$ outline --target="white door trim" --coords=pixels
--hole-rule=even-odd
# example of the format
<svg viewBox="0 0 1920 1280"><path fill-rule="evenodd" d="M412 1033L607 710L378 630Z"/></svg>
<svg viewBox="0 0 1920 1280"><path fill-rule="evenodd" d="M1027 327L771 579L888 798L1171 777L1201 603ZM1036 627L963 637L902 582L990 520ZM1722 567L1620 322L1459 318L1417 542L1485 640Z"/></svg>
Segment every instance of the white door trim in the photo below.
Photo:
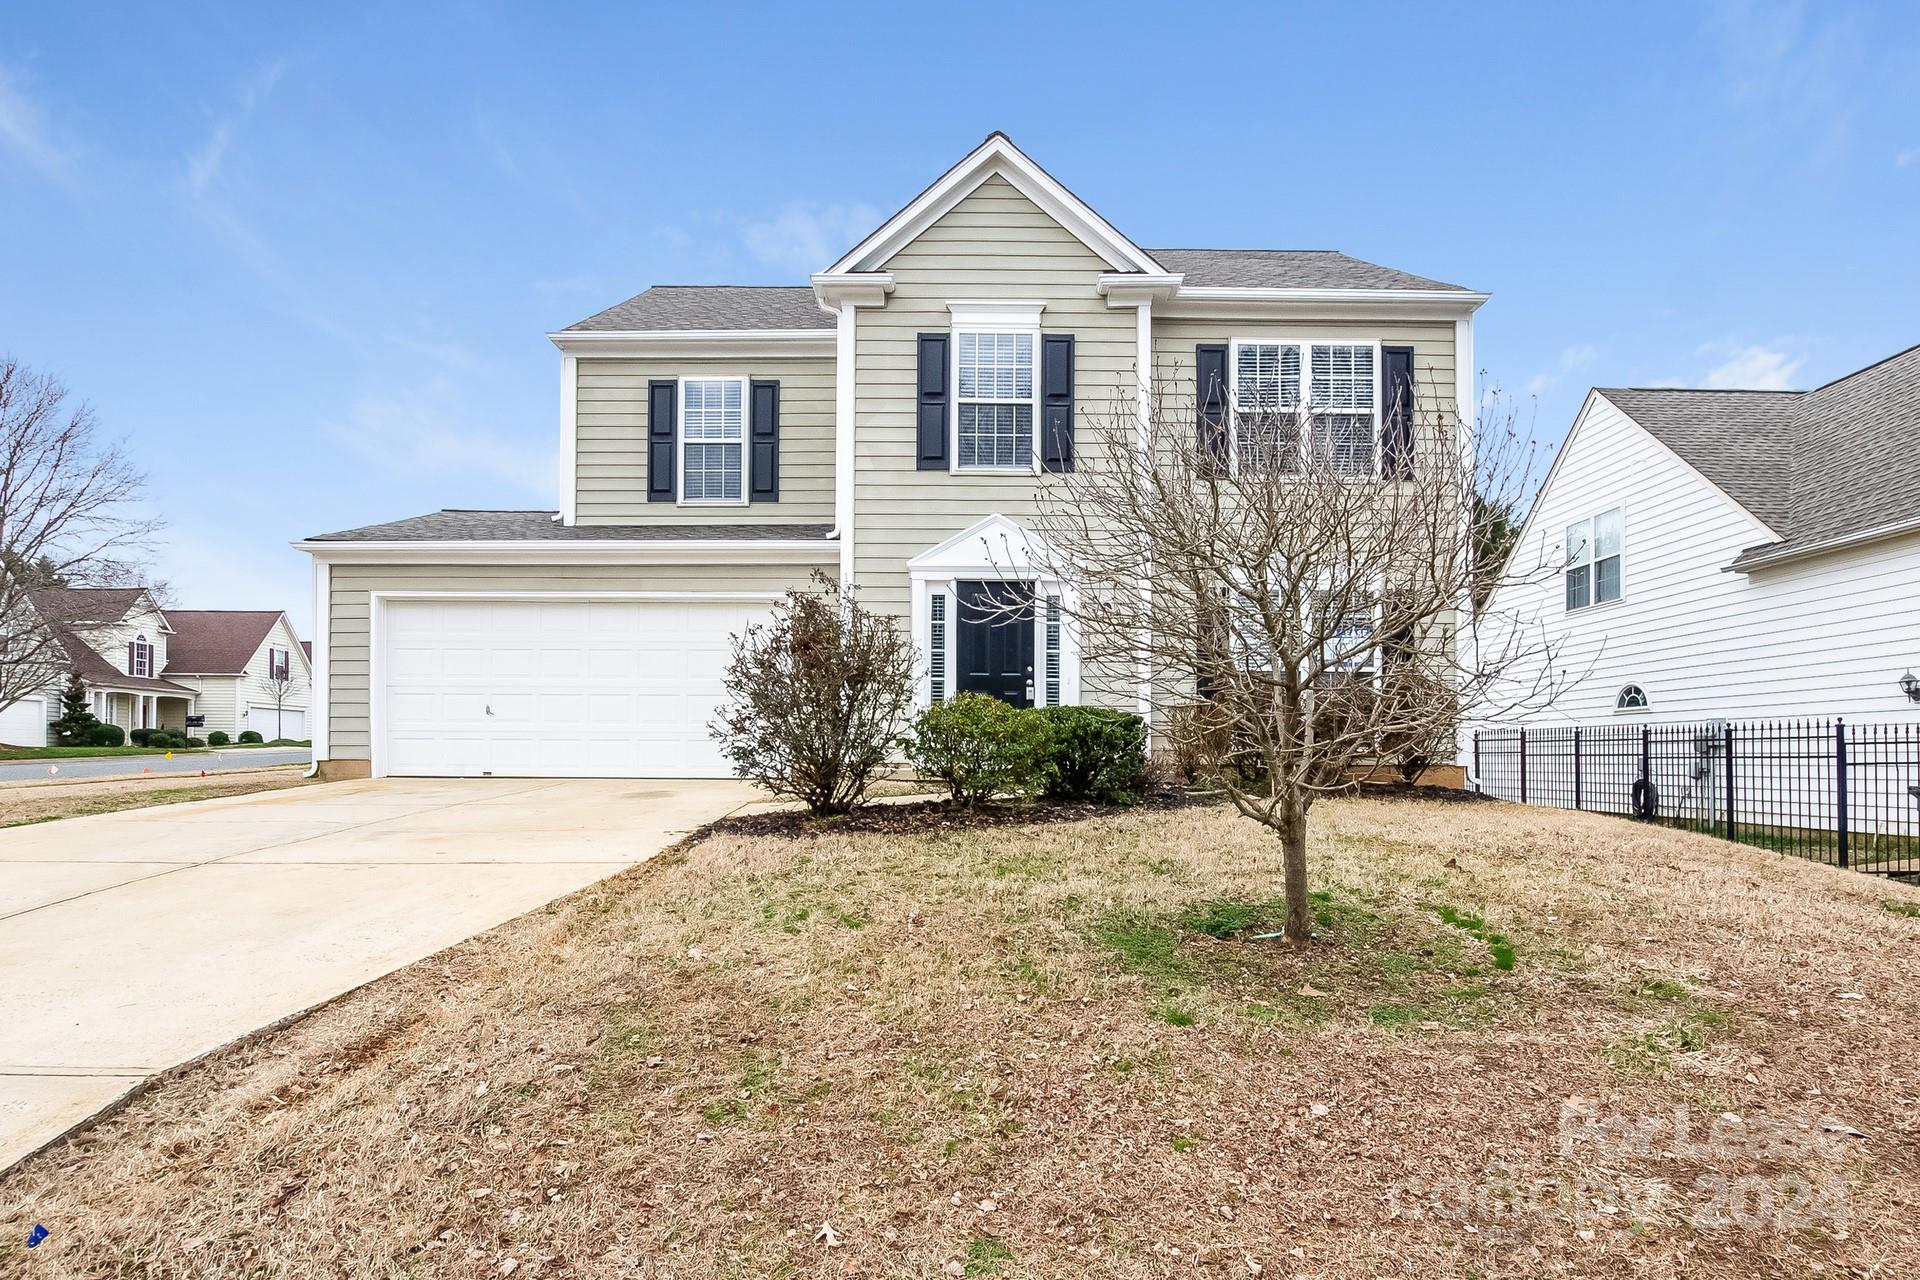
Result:
<svg viewBox="0 0 1920 1280"><path fill-rule="evenodd" d="M760 591L611 591L578 590L546 591L461 591L400 589L369 591L368 656L368 740L370 776L387 777L383 758L385 733L385 685L381 665L384 617L387 604L396 601L480 600L552 602L573 601L645 601L691 603L714 602L769 602L779 600L784 593Z"/></svg>

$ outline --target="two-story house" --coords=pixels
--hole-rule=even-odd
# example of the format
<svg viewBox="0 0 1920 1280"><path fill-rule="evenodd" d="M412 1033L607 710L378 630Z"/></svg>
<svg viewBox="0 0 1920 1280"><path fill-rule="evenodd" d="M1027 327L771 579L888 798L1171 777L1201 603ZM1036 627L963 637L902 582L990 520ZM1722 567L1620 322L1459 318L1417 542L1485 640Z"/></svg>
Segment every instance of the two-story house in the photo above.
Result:
<svg viewBox="0 0 1920 1280"><path fill-rule="evenodd" d="M1036 704L1095 702L1142 710L1142 688L1081 671L1071 628L1057 626L1049 583L1034 575L1030 608L975 617L959 606L978 582L1020 578L1024 525L1049 474L1098 462L1076 424L1114 404L1147 406L1158 391L1198 404L1201 382L1349 413L1377 440L1383 403L1417 402L1421 419L1446 420L1472 401L1472 320L1485 295L1326 251L1143 249L997 132L804 286L658 286L550 336L560 353L562 471L558 511L446 511L311 538L317 605L315 754L325 774L716 776L728 771L707 734L734 634L821 570L911 630L923 703L973 688ZM1379 451L1365 439L1351 456L1369 467ZM988 644L984 627L1014 628Z"/></svg>
<svg viewBox="0 0 1920 1280"><path fill-rule="evenodd" d="M1552 705L1530 712L1532 722L1590 724L1825 717L1912 722L1920 713L1920 676L1908 688L1901 679L1920 664L1920 502L1906 473L1920 432L1920 346L1809 391L1597 388L1588 394L1517 538L1512 583L1493 593L1482 627L1521 629L1525 658L1511 674L1514 689L1555 688Z"/></svg>

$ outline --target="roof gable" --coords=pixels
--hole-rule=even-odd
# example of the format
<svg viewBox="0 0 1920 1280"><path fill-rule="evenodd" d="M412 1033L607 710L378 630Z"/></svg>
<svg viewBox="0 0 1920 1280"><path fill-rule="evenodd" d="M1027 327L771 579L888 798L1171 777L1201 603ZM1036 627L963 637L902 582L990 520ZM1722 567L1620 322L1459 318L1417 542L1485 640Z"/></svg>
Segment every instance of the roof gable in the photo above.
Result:
<svg viewBox="0 0 1920 1280"><path fill-rule="evenodd" d="M1114 271L1164 273L1163 266L1019 149L1004 133L995 132L823 273L834 275L875 271L990 178L1000 176L1066 229Z"/></svg>
<svg viewBox="0 0 1920 1280"><path fill-rule="evenodd" d="M166 671L169 675L180 674L211 675L236 675L242 673L285 615L278 611L175 611L165 615L175 634L168 644Z"/></svg>
<svg viewBox="0 0 1920 1280"><path fill-rule="evenodd" d="M1664 388L1598 388L1599 394L1765 525L1776 532L1786 529L1791 501L1791 472L1796 415L1803 392L1707 391Z"/></svg>

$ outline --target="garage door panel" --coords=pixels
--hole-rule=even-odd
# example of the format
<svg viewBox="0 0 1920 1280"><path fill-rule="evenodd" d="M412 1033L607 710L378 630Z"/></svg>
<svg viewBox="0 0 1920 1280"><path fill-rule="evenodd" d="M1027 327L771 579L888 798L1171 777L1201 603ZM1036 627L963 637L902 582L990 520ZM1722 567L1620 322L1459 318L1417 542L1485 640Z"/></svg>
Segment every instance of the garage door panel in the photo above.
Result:
<svg viewBox="0 0 1920 1280"><path fill-rule="evenodd" d="M736 602L634 601L395 600L385 606L376 679L382 688L376 724L383 746L381 770L394 774L530 776L729 776L731 771L707 735L707 726L724 697L722 674L732 652L731 635L769 612L765 605Z"/></svg>

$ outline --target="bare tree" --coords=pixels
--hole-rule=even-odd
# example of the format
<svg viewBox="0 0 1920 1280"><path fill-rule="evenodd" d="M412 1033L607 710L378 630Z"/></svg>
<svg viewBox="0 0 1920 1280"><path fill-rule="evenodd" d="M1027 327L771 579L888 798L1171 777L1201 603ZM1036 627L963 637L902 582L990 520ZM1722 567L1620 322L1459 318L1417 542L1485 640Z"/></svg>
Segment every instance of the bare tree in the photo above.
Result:
<svg viewBox="0 0 1920 1280"><path fill-rule="evenodd" d="M116 443L100 439L90 406L69 401L66 389L50 376L34 373L9 357L0 357L0 710L42 689L69 665L64 636L85 629L89 619L61 616L49 589L123 584L136 578L134 563L160 524L136 511L145 480Z"/></svg>
<svg viewBox="0 0 1920 1280"><path fill-rule="evenodd" d="M275 730L268 740L277 740L284 737L284 711L285 705L295 688L291 675L290 657L288 667L271 669L264 686L274 705Z"/></svg>
<svg viewBox="0 0 1920 1280"><path fill-rule="evenodd" d="M1289 939L1310 938L1306 819L1314 801L1449 735L1463 714L1488 713L1525 649L1516 630L1483 645L1475 607L1496 571L1473 552L1484 512L1505 510L1528 477L1531 455L1506 429L1464 427L1450 415L1389 404L1377 436L1370 412L1314 412L1303 404L1296 379L1244 386L1237 412L1218 385L1201 404L1145 396L1080 427L1077 469L1050 478L1038 503L1028 561L1065 586L1061 604L1088 667L1100 668L1109 687L1134 687L1156 707L1155 746L1196 766L1246 816L1274 830L1282 848Z"/></svg>

